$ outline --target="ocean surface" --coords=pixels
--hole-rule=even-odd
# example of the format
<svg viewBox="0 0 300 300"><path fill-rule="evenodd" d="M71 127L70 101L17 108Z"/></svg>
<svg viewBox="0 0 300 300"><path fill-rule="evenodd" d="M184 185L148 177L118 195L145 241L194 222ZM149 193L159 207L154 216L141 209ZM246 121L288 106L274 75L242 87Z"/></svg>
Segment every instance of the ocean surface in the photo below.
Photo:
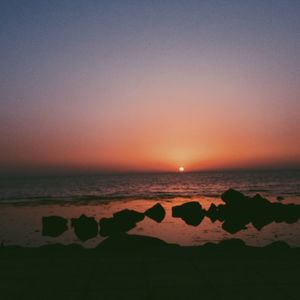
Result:
<svg viewBox="0 0 300 300"><path fill-rule="evenodd" d="M273 199L279 196L298 202L300 199L300 170L293 170L289 171L247 171L184 173L137 174L106 175L58 176L54 176L11 178L1 178L0 183L0 202L19 202L36 201L48 203L52 201L72 201L76 204L76 201L139 199L167 199L179 197L195 197L200 196L218 198L223 192L229 188L234 188L246 194L251 195L259 193L268 198Z"/></svg>
<svg viewBox="0 0 300 300"><path fill-rule="evenodd" d="M93 248L106 238L98 234L85 242L79 239L71 225L71 218L78 218L83 214L94 219L98 222L103 218L111 218L114 213L124 209L132 209L142 213L157 203L162 205L166 213L162 222L158 223L147 217L128 233L157 237L167 242L183 245L200 245L209 242L218 242L225 239L236 238L244 240L248 245L263 246L275 241L284 241L293 247L300 247L300 220L294 222L272 222L258 229L250 223L244 228L234 233L229 232L219 220L213 221L206 216L198 226L192 226L181 219L173 217L172 207L191 201L198 201L205 210L212 204L218 205L223 203L220 197L223 192L230 188L238 190L249 196L259 193L272 202L291 203L300 204L300 171L253 171L245 172L220 172L153 174L131 174L87 176L53 176L13 178L0 178L0 244L7 245L38 246L45 244L57 243L68 244L74 243ZM59 236L55 237L43 235L42 217L54 215L64 217L68 222L68 229Z"/></svg>

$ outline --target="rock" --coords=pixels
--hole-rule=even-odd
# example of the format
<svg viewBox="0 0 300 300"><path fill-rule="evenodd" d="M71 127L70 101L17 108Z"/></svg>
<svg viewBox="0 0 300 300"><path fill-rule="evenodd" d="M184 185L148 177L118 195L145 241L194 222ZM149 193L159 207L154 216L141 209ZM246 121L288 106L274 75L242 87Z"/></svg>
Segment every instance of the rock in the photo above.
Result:
<svg viewBox="0 0 300 300"><path fill-rule="evenodd" d="M163 247L164 248L174 246L176 245L169 244L157 238L152 237L148 236L137 235L119 234L120 235L115 235L107 238L96 247L99 249L112 251L110 250L122 251L122 253L127 250L140 250L144 249L150 252L152 248Z"/></svg>
<svg viewBox="0 0 300 300"><path fill-rule="evenodd" d="M58 216L44 216L42 219L42 235L45 236L57 237L58 236L65 232L68 228L68 220L62 217Z"/></svg>
<svg viewBox="0 0 300 300"><path fill-rule="evenodd" d="M103 236L107 236L116 235L127 232L135 227L137 222L141 222L144 218L144 214L131 210L126 209L113 214L113 218L103 218L99 221L100 225L100 235Z"/></svg>
<svg viewBox="0 0 300 300"><path fill-rule="evenodd" d="M218 220L222 222L225 220L226 210L226 205L222 204L221 204L217 206L217 220Z"/></svg>
<svg viewBox="0 0 300 300"><path fill-rule="evenodd" d="M222 198L225 203L225 205L217 207L219 220L225 220L222 225L223 229L231 233L235 233L245 228L245 227L250 221L256 229L260 230L265 226L273 221L278 222L294 223L298 221L300 216L300 206L293 204L286 205L281 203L273 203L262 197L261 195L257 194L253 197L248 197L239 192L232 189L230 189L224 193L223 192Z"/></svg>
<svg viewBox="0 0 300 300"><path fill-rule="evenodd" d="M242 193L237 191L233 189L228 189L228 190L224 192L221 196L221 199L228 205L240 205L245 202L247 201L247 197L242 194Z"/></svg>
<svg viewBox="0 0 300 300"><path fill-rule="evenodd" d="M81 241L85 241L92 238L96 237L98 233L98 224L96 220L92 217L88 217L84 215L82 215L78 218L72 218L71 221L71 225L74 229L74 231L76 235Z"/></svg>
<svg viewBox="0 0 300 300"><path fill-rule="evenodd" d="M113 214L114 217L120 219L118 220L123 220L128 222L132 222L136 223L142 221L144 218L144 214L133 210L125 209L123 210L122 210Z"/></svg>
<svg viewBox="0 0 300 300"><path fill-rule="evenodd" d="M200 224L203 219L205 215L205 211L202 208L199 202L193 201L191 202L185 203L181 205L172 207L172 216L176 218L178 217L185 221L185 223L189 225L196 226Z"/></svg>
<svg viewBox="0 0 300 300"><path fill-rule="evenodd" d="M159 202L152 207L144 212L144 216L145 215L150 218L159 223L164 219L165 215L165 210Z"/></svg>
<svg viewBox="0 0 300 300"><path fill-rule="evenodd" d="M272 203L267 200L268 199L263 198L260 194L256 194L254 197L250 198L250 200L248 204L251 205L257 209L258 207L261 208L267 208L265 207L269 208L269 205Z"/></svg>
<svg viewBox="0 0 300 300"><path fill-rule="evenodd" d="M299 209L300 206L299 205L291 204L286 205L281 203L273 203L272 206L272 212L274 217L274 221L277 222L285 222L289 224L290 224L294 223L298 221L300 216Z"/></svg>
<svg viewBox="0 0 300 300"><path fill-rule="evenodd" d="M136 226L136 222L127 222L113 217L111 218L103 218L99 221L100 227L100 235L105 237L107 236L111 236L116 235L127 232L132 229Z"/></svg>
<svg viewBox="0 0 300 300"><path fill-rule="evenodd" d="M266 245L265 248L271 250L269 249L276 250L285 250L290 248L289 244L285 243L287 242L281 241L275 241L270 244Z"/></svg>
<svg viewBox="0 0 300 300"><path fill-rule="evenodd" d="M249 207L247 207L250 216L250 220L253 226L258 230L260 230L265 226L273 222L274 221L274 217L271 211L272 204L266 199L257 194L252 198L249 204Z"/></svg>
<svg viewBox="0 0 300 300"><path fill-rule="evenodd" d="M247 229L246 225L249 223L248 219L246 219L241 216L240 217L230 218L226 219L222 225L223 230L224 230L232 234L234 234L242 230L243 230Z"/></svg>
<svg viewBox="0 0 300 300"><path fill-rule="evenodd" d="M266 214L262 212L254 215L251 220L252 225L258 230L260 230L265 226L273 222L274 220L274 219L270 214Z"/></svg>
<svg viewBox="0 0 300 300"><path fill-rule="evenodd" d="M218 210L217 206L213 203L212 203L209 208L206 212L206 216L210 218L213 223L218 219Z"/></svg>
<svg viewBox="0 0 300 300"><path fill-rule="evenodd" d="M276 200L277 199L279 201L285 200L284 199L284 197L282 196L277 196Z"/></svg>

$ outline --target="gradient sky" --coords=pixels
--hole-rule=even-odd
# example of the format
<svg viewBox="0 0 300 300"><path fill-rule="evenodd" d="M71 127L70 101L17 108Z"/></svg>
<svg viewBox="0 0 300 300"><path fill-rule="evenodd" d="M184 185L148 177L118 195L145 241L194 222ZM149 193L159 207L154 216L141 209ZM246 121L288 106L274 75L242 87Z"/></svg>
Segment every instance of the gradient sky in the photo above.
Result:
<svg viewBox="0 0 300 300"><path fill-rule="evenodd" d="M187 170L263 166L300 166L300 0L263 1L175 1L124 1L54 1L10 1L0 1L0 170L42 169L145 170L173 171L183 164Z"/></svg>

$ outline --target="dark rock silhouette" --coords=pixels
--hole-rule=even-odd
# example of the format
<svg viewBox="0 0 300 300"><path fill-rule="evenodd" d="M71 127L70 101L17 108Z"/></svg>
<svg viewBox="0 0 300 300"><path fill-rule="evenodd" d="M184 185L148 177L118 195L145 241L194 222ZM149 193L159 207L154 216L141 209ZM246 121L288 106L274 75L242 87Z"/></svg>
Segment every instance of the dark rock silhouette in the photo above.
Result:
<svg viewBox="0 0 300 300"><path fill-rule="evenodd" d="M253 197L245 196L240 192L230 189L223 193L221 197L225 204L210 208L205 214L213 220L217 219L223 221L222 228L226 231L233 234L248 227L246 227L250 222L257 230L261 230L265 226L273 222L285 222L290 224L298 221L300 216L300 205L290 204L286 205L281 203L272 203L258 194Z"/></svg>
<svg viewBox="0 0 300 300"><path fill-rule="evenodd" d="M165 210L159 202L152 207L144 212L144 216L145 215L150 218L159 223L164 219L165 215Z"/></svg>
<svg viewBox="0 0 300 300"><path fill-rule="evenodd" d="M57 237L63 233L68 229L68 220L62 217L58 216L44 216L42 219L42 235L45 236Z"/></svg>
<svg viewBox="0 0 300 300"><path fill-rule="evenodd" d="M196 226L200 224L205 216L209 217L212 222L218 221L222 222L222 228L226 231L232 234L236 233L241 230L246 229L249 224L252 224L257 230L261 230L265 226L273 222L284 222L290 224L297 222L300 217L300 205L292 204L285 204L277 202L273 203L258 194L253 197L249 197L233 189L229 189L220 196L225 203L219 205L211 204L208 210L203 210L199 202L194 201L185 203L181 205L172 207L172 216L176 218L180 218L188 225ZM144 219L145 215L157 222L161 222L165 216L165 209L158 203L143 213L127 209L114 213L112 218L103 218L99 221L100 225L100 235L105 237L123 234L134 228L136 224ZM76 219L71 219L71 224L74 229L76 235L81 241L85 241L98 235L98 224L94 218L83 215ZM42 235L56 237L63 233L68 228L66 219L58 216L49 216L42 219L43 226Z"/></svg>
<svg viewBox="0 0 300 300"><path fill-rule="evenodd" d="M117 250L115 251L133 250L150 249L154 247L161 247L176 246L172 244L169 244L160 239L148 236L137 235L119 234L107 238L97 246L97 249L106 250Z"/></svg>
<svg viewBox="0 0 300 300"><path fill-rule="evenodd" d="M237 191L233 189L228 189L228 190L224 192L221 196L221 199L228 205L240 205L244 202L246 201L246 197L240 192Z"/></svg>
<svg viewBox="0 0 300 300"><path fill-rule="evenodd" d="M262 210L260 213L253 216L251 220L252 225L258 230L260 230L265 226L273 222L273 218L272 216L268 214L264 214Z"/></svg>
<svg viewBox="0 0 300 300"><path fill-rule="evenodd" d="M200 224L203 219L205 215L205 211L202 208L199 202L192 201L192 202L185 203L181 205L172 207L172 216L176 218L178 217L185 221L185 223L189 225L196 226Z"/></svg>
<svg viewBox="0 0 300 300"><path fill-rule="evenodd" d="M282 196L277 196L276 200L277 199L279 201L285 200L284 199L284 197Z"/></svg>
<svg viewBox="0 0 300 300"><path fill-rule="evenodd" d="M142 221L144 218L144 214L141 213L133 210L124 209L124 210L118 212L114 214L112 218L103 218L99 221L100 225L100 235L103 236L107 236L116 235L127 232L128 231L132 229L136 226L136 223Z"/></svg>
<svg viewBox="0 0 300 300"><path fill-rule="evenodd" d="M226 203L223 209L223 214L224 222L221 227L226 231L233 234L243 229L247 229L246 225L253 221L253 225L259 230L264 226L272 221L268 216L267 211L270 203L259 195L257 195L252 198L246 196L239 192L231 189L222 194L221 199Z"/></svg>
<svg viewBox="0 0 300 300"><path fill-rule="evenodd" d="M287 205L280 203L272 203L272 205L271 210L274 217L274 221L277 222L287 222L285 223L291 224L297 222L299 218L300 214L300 207L299 205L291 204L287 204Z"/></svg>
<svg viewBox="0 0 300 300"><path fill-rule="evenodd" d="M206 216L210 218L212 222L215 222L218 218L219 217L218 214L219 214L218 211L218 207L214 204L212 203L208 210L207 210L205 214L206 214Z"/></svg>
<svg viewBox="0 0 300 300"><path fill-rule="evenodd" d="M88 217L84 215L82 215L78 218L72 218L71 221L71 225L74 229L74 231L76 235L81 241L85 241L92 238L96 237L98 233L98 224L96 220L92 217Z"/></svg>
<svg viewBox="0 0 300 300"><path fill-rule="evenodd" d="M242 217L235 217L237 218L227 220L226 219L222 225L223 230L224 230L232 234L236 233L242 230L246 230L247 228L248 220Z"/></svg>
<svg viewBox="0 0 300 300"><path fill-rule="evenodd" d="M134 210L125 209L123 210L122 210L113 214L114 217L121 220L121 219L125 220L129 222L134 222L136 223L142 221L144 218L144 214L136 211Z"/></svg>
<svg viewBox="0 0 300 300"><path fill-rule="evenodd" d="M290 247L286 242L282 241L276 241L272 243L265 246L266 249L281 250L291 249L290 248Z"/></svg>

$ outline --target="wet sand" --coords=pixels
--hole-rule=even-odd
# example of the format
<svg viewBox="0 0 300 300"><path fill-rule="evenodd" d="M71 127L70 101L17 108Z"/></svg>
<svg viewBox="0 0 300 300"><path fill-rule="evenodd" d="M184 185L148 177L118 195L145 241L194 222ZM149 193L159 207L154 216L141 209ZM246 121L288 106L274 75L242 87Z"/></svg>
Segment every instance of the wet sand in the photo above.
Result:
<svg viewBox="0 0 300 300"><path fill-rule="evenodd" d="M200 197L202 198L177 198L158 201L154 200L138 200L116 201L105 202L101 201L77 202L76 204L68 202L62 203L31 203L1 204L0 211L1 226L0 229L0 241L6 245L18 245L31 247L56 243L66 244L77 243L87 248L92 248L99 244L104 238L99 235L95 238L90 239L84 242L84 243L77 238L72 229L68 230L58 237L50 237L42 236L42 217L47 216L56 215L61 216L69 220L72 218L78 218L82 213L89 217L93 217L98 221L104 217L110 217L116 212L127 208L142 212L150 208L156 203L160 203L166 210L166 216L160 224L146 217L143 221L136 224L138 225L129 232L132 234L139 234L153 236L161 239L169 243L175 243L185 246L191 246L202 245L208 242L217 242L224 239L235 238L243 239L247 245L258 246L263 246L275 241L284 241L293 247L300 247L300 221L293 224L281 223L272 222L260 230L255 229L250 223L247 227L247 230L242 230L234 234L230 234L222 229L222 223L217 220L213 222L206 216L198 226L193 226L187 225L182 219L172 217L172 207L178 205L191 201L199 201L204 209L208 209L212 202L217 205L223 203L221 199Z"/></svg>
<svg viewBox="0 0 300 300"><path fill-rule="evenodd" d="M212 220L212 216L207 210L212 202L207 199L199 199L205 212L197 202L188 202L180 198L170 201L160 201L164 208L158 205L163 212L162 223L155 222L155 218L145 211L158 202L145 200L110 202L99 205L83 204L68 206L56 205L8 206L1 210L1 215L6 217L1 233L5 234L5 228L19 233L19 246L23 238L32 243L29 247L13 246L3 241L0 250L0 299L179 299L298 299L300 262L299 233L299 206L291 205L272 204L260 197L249 198L234 190L228 190L221 196L226 205L219 205L218 215L221 219ZM64 234L56 238L42 237L41 228L41 217L47 215L53 216L42 220L54 220L51 226L44 222L43 233L49 225L49 235L61 222ZM97 236L84 243L79 243L74 237L75 227L67 229L66 223L77 223L82 232ZM225 227L219 222L224 217L224 223L233 220L235 234L224 234ZM28 224L40 228L28 237ZM280 230L291 238L279 242ZM250 221L259 229L249 228ZM70 218L78 217L83 213L91 217ZM101 217L99 234L97 222ZM200 240L195 239L195 235L199 234ZM60 217L52 217L58 214L68 219ZM242 239L231 239L239 235ZM287 242L294 242L291 248ZM35 243L42 246L33 247ZM248 239L250 233L253 239ZM276 237L272 235L274 230ZM198 242L201 246L195 246Z"/></svg>

